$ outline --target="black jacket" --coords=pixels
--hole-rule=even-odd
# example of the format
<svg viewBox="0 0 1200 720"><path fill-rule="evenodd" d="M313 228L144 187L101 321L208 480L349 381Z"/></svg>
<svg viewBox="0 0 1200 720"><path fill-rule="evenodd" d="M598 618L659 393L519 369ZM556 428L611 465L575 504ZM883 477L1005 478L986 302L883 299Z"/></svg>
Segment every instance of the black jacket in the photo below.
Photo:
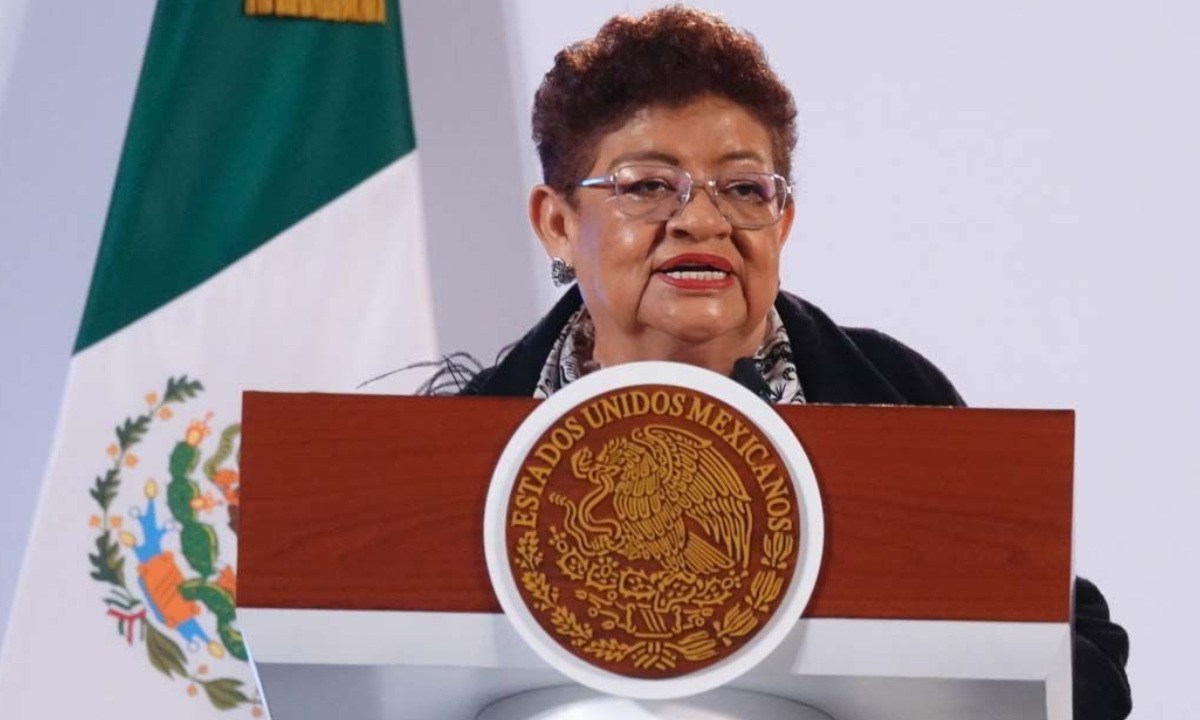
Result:
<svg viewBox="0 0 1200 720"><path fill-rule="evenodd" d="M817 307L791 294L780 292L775 304L790 339L801 386L809 403L961 406L966 405L948 379L926 358L885 334L873 330L839 327ZM1120 720L1130 714L1131 696L1125 670L1129 643L1124 629L1111 622L1107 605L1096 585L1080 577L1075 582L1074 631L1074 716L1079 720ZM463 388L463 394L531 397L550 350L567 321L583 302L577 287L572 287L539 324L517 342L498 364L479 373Z"/></svg>

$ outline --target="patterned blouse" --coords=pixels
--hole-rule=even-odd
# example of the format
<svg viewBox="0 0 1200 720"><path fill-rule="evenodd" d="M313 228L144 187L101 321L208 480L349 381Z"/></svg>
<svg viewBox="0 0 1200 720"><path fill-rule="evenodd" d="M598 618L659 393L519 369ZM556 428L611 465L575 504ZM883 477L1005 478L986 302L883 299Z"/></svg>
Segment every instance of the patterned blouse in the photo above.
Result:
<svg viewBox="0 0 1200 720"><path fill-rule="evenodd" d="M599 364L593 358L595 331L592 319L585 306L581 307L567 322L551 349L536 386L533 397L544 399L571 382L599 368ZM771 390L772 402L779 404L804 404L805 398L799 380L789 337L777 311L772 307L768 315L767 339L751 358Z"/></svg>

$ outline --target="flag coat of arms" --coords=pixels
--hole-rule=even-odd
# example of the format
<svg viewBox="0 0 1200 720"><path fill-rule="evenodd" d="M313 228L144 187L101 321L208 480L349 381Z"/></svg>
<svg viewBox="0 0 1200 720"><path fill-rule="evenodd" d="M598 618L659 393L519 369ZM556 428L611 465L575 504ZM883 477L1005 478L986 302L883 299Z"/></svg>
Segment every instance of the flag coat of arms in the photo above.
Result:
<svg viewBox="0 0 1200 720"><path fill-rule="evenodd" d="M0 716L9 720L58 717L264 717L268 710L257 688L234 610L239 496L240 401L243 389L349 392L369 377L436 354L422 226L417 157L396 2L381 3L383 22L333 22L279 17L290 3L272 3L273 15L257 16L236 2L179 3L162 0L156 10L104 232L70 369L57 432L0 660Z"/></svg>

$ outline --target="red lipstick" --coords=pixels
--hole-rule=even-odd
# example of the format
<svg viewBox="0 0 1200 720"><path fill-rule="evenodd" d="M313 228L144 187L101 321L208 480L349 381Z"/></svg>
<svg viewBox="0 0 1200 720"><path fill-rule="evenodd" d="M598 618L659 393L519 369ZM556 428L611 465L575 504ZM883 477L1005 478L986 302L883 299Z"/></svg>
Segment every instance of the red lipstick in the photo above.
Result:
<svg viewBox="0 0 1200 720"><path fill-rule="evenodd" d="M685 253L670 258L657 268L656 273L665 283L680 289L701 291L723 289L732 285L734 280L732 263L721 256L703 253Z"/></svg>

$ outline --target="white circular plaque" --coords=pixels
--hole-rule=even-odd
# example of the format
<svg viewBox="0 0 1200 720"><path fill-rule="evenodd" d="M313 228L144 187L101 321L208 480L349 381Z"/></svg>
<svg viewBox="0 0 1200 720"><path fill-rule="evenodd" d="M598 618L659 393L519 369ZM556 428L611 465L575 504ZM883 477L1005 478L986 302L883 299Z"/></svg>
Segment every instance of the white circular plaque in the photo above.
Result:
<svg viewBox="0 0 1200 720"><path fill-rule="evenodd" d="M638 362L594 372L564 388L539 405L520 425L503 451L492 478L485 509L484 526L485 550L490 578L501 605L519 634L545 661L575 681L603 693L641 699L667 699L693 695L725 685L752 668L777 647L793 628L808 602L816 582L823 549L824 531L823 510L814 472L803 447L772 406L729 378L695 366L666 362ZM781 460L791 484L786 497L794 500L794 515L798 520L798 543L766 535L769 521L757 523L754 547L788 546L787 562L775 562L781 555L757 550L753 558L742 548L731 554L741 553L741 584L747 588L745 597L756 598L753 592L774 582L785 589L773 596L769 610L765 604L745 601L731 610L721 609L700 618L700 610L693 608L690 623L680 632L678 604L673 608L677 634L697 653L711 653L715 661L655 678L653 670L673 663L671 653L638 656L645 672L624 672L590 660L580 648L589 647L603 623L633 623L602 606L588 608L589 615L558 608L562 615L553 617L556 624L569 614L576 637L575 648L558 633L547 631L550 602L530 603L528 576L524 580L525 594L521 593L524 573L513 563L533 561L532 549L525 560L516 559L512 551L519 533L530 533L521 522L533 523L538 502L572 506L567 515L577 521L576 536L583 535L579 527L603 530L599 522L618 527L621 511L602 519L579 522L581 508L587 514L603 500L612 501L612 482L620 482L613 468L603 468L605 488L594 488L581 504L564 498L562 493L533 484L528 472L530 459L546 445L547 433L553 433L564 449L555 455L558 475L587 489L581 468L594 468L606 451L589 446L588 419L595 420L593 427L601 427L600 398L609 398L610 415L647 408L646 402L618 404L618 392L626 389L647 399L654 392L657 407L669 413L675 409L680 423L688 419L683 400L708 397L718 409L723 403L749 422L749 429L728 419L732 413L708 411L703 418L718 440L695 440L714 447L726 441L725 454L737 457L738 447L747 458L760 448L746 449L759 440L770 444L771 457ZM619 528L598 533L594 546L584 537L584 547L617 548L608 553L621 560L638 559L647 562L646 550L632 550L631 532ZM673 555L675 575L688 578L696 588L705 582L704 571L723 561L728 568L728 558L721 554L720 532L697 544L705 548L718 548L715 561L702 560L688 564ZM758 473L742 471L741 482L752 491L736 493L760 503L781 504L779 483L764 470ZM661 432L670 437L692 438L681 425L677 436L669 425L672 416L662 413L663 425L650 413L643 426L633 430L634 440L640 432ZM743 628L752 622L753 631L743 633L736 645L726 640L731 622ZM548 558L554 551L545 541L535 556L541 567L555 568ZM663 613L647 620L665 636L671 635ZM566 547L565 537L572 524L569 518L565 528L553 528L560 547ZM643 640L645 646L660 649L672 641ZM590 591L577 588L570 593L585 600ZM688 519L695 535L701 526L700 520ZM569 575L575 571L559 558L559 566ZM732 469L734 464L716 458L715 464ZM631 444L622 437L605 446ZM715 462L701 458L700 464L710 468ZM667 403L671 397L677 400L669 411ZM653 637L653 633L642 629L642 637ZM691 418L695 426L699 421L694 411ZM618 592L613 588L608 595L615 598ZM745 513L751 521L760 516ZM578 447L566 447L578 441Z"/></svg>

